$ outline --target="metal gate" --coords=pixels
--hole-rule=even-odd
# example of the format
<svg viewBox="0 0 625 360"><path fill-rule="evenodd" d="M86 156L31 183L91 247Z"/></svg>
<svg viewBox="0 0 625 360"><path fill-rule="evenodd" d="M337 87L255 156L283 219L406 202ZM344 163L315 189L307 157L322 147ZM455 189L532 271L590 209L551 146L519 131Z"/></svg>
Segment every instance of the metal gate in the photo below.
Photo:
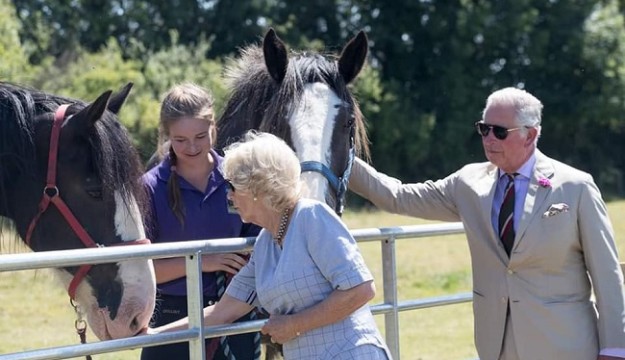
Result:
<svg viewBox="0 0 625 360"><path fill-rule="evenodd" d="M191 359L204 359L204 338L258 331L264 324L266 320L258 320L222 326L202 327L201 254L210 253L228 253L252 248L255 238L231 238L229 239L203 240L163 244L139 245L128 247L113 247L20 254L0 255L0 272L117 262L123 260L149 258L186 257L186 264L188 295L189 329L163 334L120 339L84 344L32 350L23 352L0 355L0 360L35 359L61 359L126 350L185 341L189 341ZM382 254L383 288L383 303L371 305L373 314L384 316L386 342L394 358L400 360L399 329L399 312L403 311L468 302L472 300L472 293L463 293L438 297L398 301L397 290L397 271L395 242L399 239L428 237L464 233L464 229L461 223L446 223L440 224L405 226L353 230L352 233L358 242L380 242Z"/></svg>

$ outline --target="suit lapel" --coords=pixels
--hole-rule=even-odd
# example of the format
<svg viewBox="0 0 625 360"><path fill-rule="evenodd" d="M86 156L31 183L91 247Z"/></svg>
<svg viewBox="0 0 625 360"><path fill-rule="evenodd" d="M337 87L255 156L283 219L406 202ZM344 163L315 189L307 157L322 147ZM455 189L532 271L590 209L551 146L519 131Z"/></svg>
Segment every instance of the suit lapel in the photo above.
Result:
<svg viewBox="0 0 625 360"><path fill-rule="evenodd" d="M521 216L517 230L513 247L514 249L522 241L523 236L532 220L537 216L542 216L538 211L551 191L551 187L544 187L539 185L539 179L545 178L550 180L554 175L554 169L548 157L547 157L536 149L536 162L529 184L525 200L523 213Z"/></svg>
<svg viewBox="0 0 625 360"><path fill-rule="evenodd" d="M499 238L493 227L492 220L493 202L498 179L498 172L496 166L490 164L484 177L481 178L479 182L477 182L474 189L480 200L480 206L482 210L480 212L481 220L487 225L484 227L488 229L489 239L492 245L502 257L502 260L507 258L507 256Z"/></svg>

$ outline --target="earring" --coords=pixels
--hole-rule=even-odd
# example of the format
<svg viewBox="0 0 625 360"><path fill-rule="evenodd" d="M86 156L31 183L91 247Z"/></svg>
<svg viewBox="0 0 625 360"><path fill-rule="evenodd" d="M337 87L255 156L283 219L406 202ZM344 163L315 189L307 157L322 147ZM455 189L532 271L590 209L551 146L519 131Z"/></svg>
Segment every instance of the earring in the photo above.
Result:
<svg viewBox="0 0 625 360"><path fill-rule="evenodd" d="M255 197L254 196L253 201L257 201L257 198Z"/></svg>

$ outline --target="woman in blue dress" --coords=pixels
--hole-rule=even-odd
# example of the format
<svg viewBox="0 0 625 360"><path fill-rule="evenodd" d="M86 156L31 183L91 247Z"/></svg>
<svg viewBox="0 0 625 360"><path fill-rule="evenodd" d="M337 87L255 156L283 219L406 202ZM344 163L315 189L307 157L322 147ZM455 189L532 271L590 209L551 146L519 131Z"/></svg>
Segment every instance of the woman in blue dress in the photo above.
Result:
<svg viewBox="0 0 625 360"><path fill-rule="evenodd" d="M300 166L297 157L284 141L270 134L249 132L241 142L231 145L225 152L223 171L230 190L229 197L243 220L264 227L258 236L251 259L234 277L220 302L204 309L204 325L228 324L256 307L261 307L271 315L261 332L271 337L271 341L283 344L284 359L391 359L390 354L377 328L367 303L376 295L373 278L365 263L356 243L347 228L329 207L322 202L300 198ZM185 328L187 323L186 319L149 331L152 333Z"/></svg>

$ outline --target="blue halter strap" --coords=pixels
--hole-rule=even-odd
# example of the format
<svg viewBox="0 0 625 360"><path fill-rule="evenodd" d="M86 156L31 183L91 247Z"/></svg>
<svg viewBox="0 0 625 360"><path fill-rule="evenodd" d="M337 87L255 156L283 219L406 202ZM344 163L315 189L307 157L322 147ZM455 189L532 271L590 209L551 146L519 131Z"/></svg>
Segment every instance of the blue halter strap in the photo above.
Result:
<svg viewBox="0 0 625 360"><path fill-rule="evenodd" d="M355 152L352 139L351 143L352 145L349 150L348 159L346 168L341 176L337 176L328 166L318 161L305 161L300 164L302 173L307 172L318 172L324 176L335 193L337 201L335 210L338 215L342 215L345 203L345 197L347 190L352 167L355 156Z"/></svg>

